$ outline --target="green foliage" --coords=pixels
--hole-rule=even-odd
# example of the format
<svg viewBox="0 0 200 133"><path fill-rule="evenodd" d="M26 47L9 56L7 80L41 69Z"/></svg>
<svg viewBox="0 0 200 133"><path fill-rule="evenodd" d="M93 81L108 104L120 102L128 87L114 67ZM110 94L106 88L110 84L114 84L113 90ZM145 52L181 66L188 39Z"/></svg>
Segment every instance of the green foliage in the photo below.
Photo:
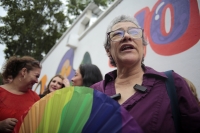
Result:
<svg viewBox="0 0 200 133"><path fill-rule="evenodd" d="M82 12L88 5L90 2L94 2L97 6L101 6L103 8L109 7L107 6L115 0L66 0L67 4L67 12L69 16L74 16L75 18L79 16ZM69 18L68 20L70 24L74 21L72 20L76 20L75 19L71 19Z"/></svg>
<svg viewBox="0 0 200 133"><path fill-rule="evenodd" d="M0 0L2 6L7 12L7 16L3 17L0 17L0 23L5 25L0 27L0 43L6 45L6 48L4 52L6 57L4 58L8 58L11 56L16 55L21 56L28 55L40 60L43 58L43 54L47 54L52 47L56 42L56 40L60 38L63 32L67 29L66 24L66 17L63 13L62 7L62 3L58 0Z"/></svg>
<svg viewBox="0 0 200 133"><path fill-rule="evenodd" d="M7 16L3 17L0 17L0 23L5 25L0 27L0 44L5 44L6 48L4 51L6 60L12 55L21 56L28 55L33 57L38 60L42 60L44 55L48 53L49 51L67 28L66 24L67 20L71 25L75 18L79 16L82 12L88 5L92 1L97 5L106 8L110 3L115 0L66 0L67 4L67 16L64 15L62 7L62 3L58 0L0 0L0 4L7 12Z"/></svg>

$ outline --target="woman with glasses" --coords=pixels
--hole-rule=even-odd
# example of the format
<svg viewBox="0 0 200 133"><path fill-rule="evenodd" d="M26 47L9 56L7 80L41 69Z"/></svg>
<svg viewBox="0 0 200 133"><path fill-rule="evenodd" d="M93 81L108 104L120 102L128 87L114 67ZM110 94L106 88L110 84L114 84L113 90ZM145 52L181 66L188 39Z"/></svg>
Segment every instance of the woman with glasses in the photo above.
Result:
<svg viewBox="0 0 200 133"><path fill-rule="evenodd" d="M91 87L104 93L110 96L112 96L120 93L121 97L118 99L118 103L130 112L130 114L134 117L145 133L175 133L175 128L170 105L170 100L166 90L165 81L167 78L164 73L158 72L150 67L143 65L144 57L144 49L147 44L144 38L143 31L132 17L121 15L113 20L108 28L106 36L106 40L104 46L108 56L112 65L116 67L117 69L106 74L104 80L93 85ZM175 84L177 90L178 100L181 117L181 133L200 133L200 108L198 105L187 84L182 77L177 74L178 73L173 72L173 76Z"/></svg>
<svg viewBox="0 0 200 133"><path fill-rule="evenodd" d="M27 56L23 56L25 57L13 57L9 58L3 68L2 75L4 80L5 79L12 78L12 80L1 86L0 87L0 133L8 132L12 132L17 123L18 119L23 119L21 117L34 103L40 99L40 98L35 92L31 90L33 85L38 82L38 79L40 75L41 69L40 63L36 60L34 58Z"/></svg>

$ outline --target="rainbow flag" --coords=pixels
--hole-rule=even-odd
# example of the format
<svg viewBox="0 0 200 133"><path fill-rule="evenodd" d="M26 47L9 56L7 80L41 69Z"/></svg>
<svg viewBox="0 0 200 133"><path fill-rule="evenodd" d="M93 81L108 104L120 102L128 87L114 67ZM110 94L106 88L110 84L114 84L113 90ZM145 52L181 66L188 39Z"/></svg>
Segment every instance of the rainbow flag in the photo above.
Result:
<svg viewBox="0 0 200 133"><path fill-rule="evenodd" d="M128 132L139 133L143 132L141 130L131 115L121 106L115 101L106 95L96 90L90 88L84 87L80 87L69 87L58 90L51 93L47 95L33 105L30 110L26 112L15 128L14 132L25 133L82 133L80 132L87 133L98 133L96 132L105 133L119 133L123 132L126 133Z"/></svg>

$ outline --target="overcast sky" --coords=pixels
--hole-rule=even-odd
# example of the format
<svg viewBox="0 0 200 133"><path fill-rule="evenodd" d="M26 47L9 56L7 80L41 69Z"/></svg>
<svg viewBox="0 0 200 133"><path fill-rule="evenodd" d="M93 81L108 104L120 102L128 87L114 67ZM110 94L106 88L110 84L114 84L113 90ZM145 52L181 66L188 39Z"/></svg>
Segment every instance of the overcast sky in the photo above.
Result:
<svg viewBox="0 0 200 133"><path fill-rule="evenodd" d="M3 51L5 49L5 45L0 44L0 70L5 60L4 55L5 57L5 55ZM0 16L5 16L6 14L6 13L2 7L0 7ZM0 26L1 26L1 25L0 24Z"/></svg>

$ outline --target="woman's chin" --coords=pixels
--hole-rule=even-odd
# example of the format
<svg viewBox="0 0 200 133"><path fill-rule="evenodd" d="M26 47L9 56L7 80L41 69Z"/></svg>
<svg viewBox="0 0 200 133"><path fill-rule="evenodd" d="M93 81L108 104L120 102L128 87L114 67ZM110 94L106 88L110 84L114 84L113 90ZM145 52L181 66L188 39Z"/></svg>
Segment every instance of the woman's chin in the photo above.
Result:
<svg viewBox="0 0 200 133"><path fill-rule="evenodd" d="M130 66L131 65L136 64L134 63L138 62L138 60L133 58L125 58L127 59L123 59L122 61L123 62L119 64L121 64Z"/></svg>
<svg viewBox="0 0 200 133"><path fill-rule="evenodd" d="M54 92L55 90L54 89L50 89L50 92Z"/></svg>

